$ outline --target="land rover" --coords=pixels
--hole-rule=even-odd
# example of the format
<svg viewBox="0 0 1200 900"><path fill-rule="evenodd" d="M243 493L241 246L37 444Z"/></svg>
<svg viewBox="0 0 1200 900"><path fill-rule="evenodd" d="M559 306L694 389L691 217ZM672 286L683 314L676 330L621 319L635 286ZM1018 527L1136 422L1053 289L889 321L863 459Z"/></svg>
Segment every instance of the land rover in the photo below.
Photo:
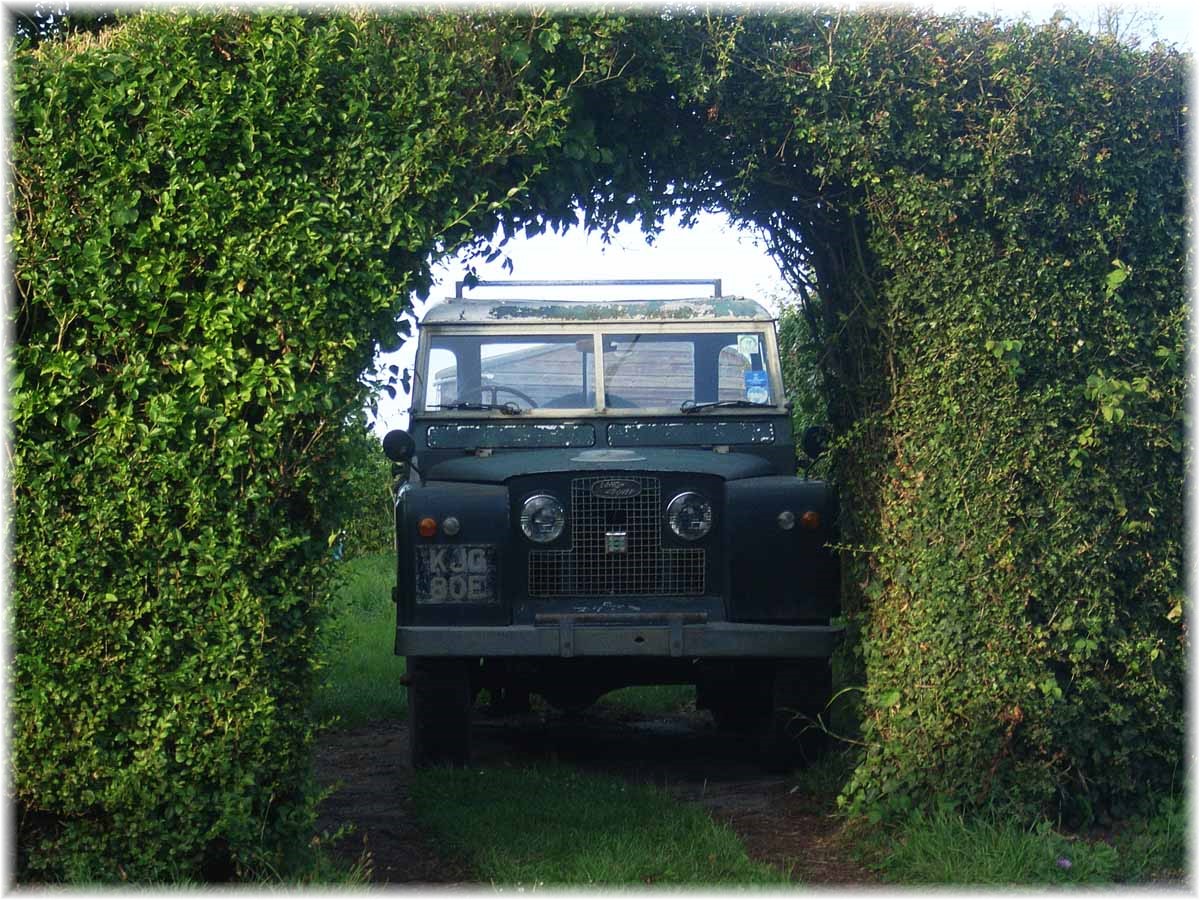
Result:
<svg viewBox="0 0 1200 900"><path fill-rule="evenodd" d="M531 692L565 711L583 708L608 691L632 684L695 684L698 707L710 710L717 727L751 734L771 767L786 767L817 750L825 737L819 718L831 695L830 657L839 638L839 564L831 547L837 523L834 493L826 482L797 475L797 452L781 374L773 316L755 301L721 296L719 280L708 284L714 296L681 300L484 300L457 296L429 308L419 327L410 427L387 434L384 450L404 475L396 497L397 603L396 653L407 657L412 765L467 762L474 700L486 688L494 705L526 709ZM504 282L527 289L575 282ZM804 438L810 457L820 451L815 430ZM625 282L587 282L592 292Z"/></svg>

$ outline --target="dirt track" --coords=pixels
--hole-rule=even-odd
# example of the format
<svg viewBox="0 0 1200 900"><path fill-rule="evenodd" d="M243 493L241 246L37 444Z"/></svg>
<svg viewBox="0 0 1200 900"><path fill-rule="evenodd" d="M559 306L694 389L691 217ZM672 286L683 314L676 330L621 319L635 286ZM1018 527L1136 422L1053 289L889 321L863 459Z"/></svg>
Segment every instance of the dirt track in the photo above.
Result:
<svg viewBox="0 0 1200 900"><path fill-rule="evenodd" d="M837 844L837 822L830 817L829 799L804 794L786 777L764 775L740 740L716 733L706 715L693 713L661 717L620 716L597 706L597 712L568 717L555 715L493 718L478 714L473 732L475 762L554 760L644 783L652 783L686 801L704 806L716 820L729 824L745 843L750 856L787 872L798 882L832 885L862 884L874 881L870 872L854 864ZM353 822L356 832L335 849L346 859L369 858L373 882L470 886L476 883L461 863L444 857L425 839L411 816L406 758L407 730L402 723L384 722L349 731L329 733L319 738L316 757L317 776L323 785L341 785L323 805L319 827L330 831Z"/></svg>

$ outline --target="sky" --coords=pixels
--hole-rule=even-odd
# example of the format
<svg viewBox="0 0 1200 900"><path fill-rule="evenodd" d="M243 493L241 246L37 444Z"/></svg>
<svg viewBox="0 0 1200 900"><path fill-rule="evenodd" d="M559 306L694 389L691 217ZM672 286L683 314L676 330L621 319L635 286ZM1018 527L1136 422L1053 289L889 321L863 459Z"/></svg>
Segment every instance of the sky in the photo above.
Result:
<svg viewBox="0 0 1200 900"><path fill-rule="evenodd" d="M545 234L528 239L515 238L506 245L504 255L488 265L481 259L472 261L481 279L578 280L648 278L720 278L724 295L750 297L777 311L778 300L790 294L763 242L752 230L739 230L722 214L704 214L690 230L671 220L650 246L636 225L623 228L606 246L598 236L574 227L565 234ZM1185 3L1152 5L1121 3L1122 21L1146 44L1158 38L1194 50L1194 30L1200 22L1193 7ZM1032 21L1046 21L1058 7L1084 28L1095 25L1102 4L1069 3L1035 6L1020 2L961 3L954 0L929 0L921 5L943 14L995 14L1012 20L1027 15ZM435 281L428 303L413 302L418 319L428 304L453 296L456 282L464 277L467 260L455 257L434 268ZM378 435L407 426L410 397L399 391L395 400L381 395L374 427ZM379 368L393 364L412 369L417 341L410 340L397 352L378 357ZM697 296L697 288L666 290L655 287L654 292L604 289L606 297L635 296ZM530 290L487 288L467 293L479 297L531 296ZM569 299L570 293L537 293L552 299ZM502 267L506 256L513 263L511 274Z"/></svg>

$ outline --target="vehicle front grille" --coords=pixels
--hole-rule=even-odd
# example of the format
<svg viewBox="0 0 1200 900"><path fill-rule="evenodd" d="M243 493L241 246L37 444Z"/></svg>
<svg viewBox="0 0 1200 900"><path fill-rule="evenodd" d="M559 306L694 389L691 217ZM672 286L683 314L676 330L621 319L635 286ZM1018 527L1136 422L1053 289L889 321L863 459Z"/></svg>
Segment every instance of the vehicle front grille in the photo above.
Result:
<svg viewBox="0 0 1200 900"><path fill-rule="evenodd" d="M634 497L614 498L593 496L592 487L597 480L612 480L606 476L573 478L569 514L572 548L565 551L531 551L529 558L529 594L536 597L630 595L665 595L698 596L705 592L705 552L703 548L663 548L659 539L663 510L659 479L651 477L623 477L621 481L637 481L641 491ZM623 553L613 548L611 543L624 544Z"/></svg>

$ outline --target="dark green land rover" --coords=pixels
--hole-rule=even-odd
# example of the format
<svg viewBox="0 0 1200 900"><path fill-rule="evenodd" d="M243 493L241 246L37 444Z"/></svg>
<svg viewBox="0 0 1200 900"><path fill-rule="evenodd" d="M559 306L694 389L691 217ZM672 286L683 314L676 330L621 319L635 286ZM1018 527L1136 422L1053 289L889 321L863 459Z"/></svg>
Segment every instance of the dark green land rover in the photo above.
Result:
<svg viewBox="0 0 1200 900"><path fill-rule="evenodd" d="M430 308L420 326L410 430L388 433L384 450L409 473L397 492L397 654L407 656L413 766L468 761L473 700L486 687L495 704L526 709L531 691L559 709L582 709L609 690L636 684L695 684L698 706L710 710L718 726L753 735L770 765L783 768L816 751L824 734L813 722L831 697L830 657L839 637L839 568L831 543L837 508L830 485L798 476L789 408L783 393L773 317L753 300L722 297L716 280L711 299L615 301L477 300L458 297Z"/></svg>

